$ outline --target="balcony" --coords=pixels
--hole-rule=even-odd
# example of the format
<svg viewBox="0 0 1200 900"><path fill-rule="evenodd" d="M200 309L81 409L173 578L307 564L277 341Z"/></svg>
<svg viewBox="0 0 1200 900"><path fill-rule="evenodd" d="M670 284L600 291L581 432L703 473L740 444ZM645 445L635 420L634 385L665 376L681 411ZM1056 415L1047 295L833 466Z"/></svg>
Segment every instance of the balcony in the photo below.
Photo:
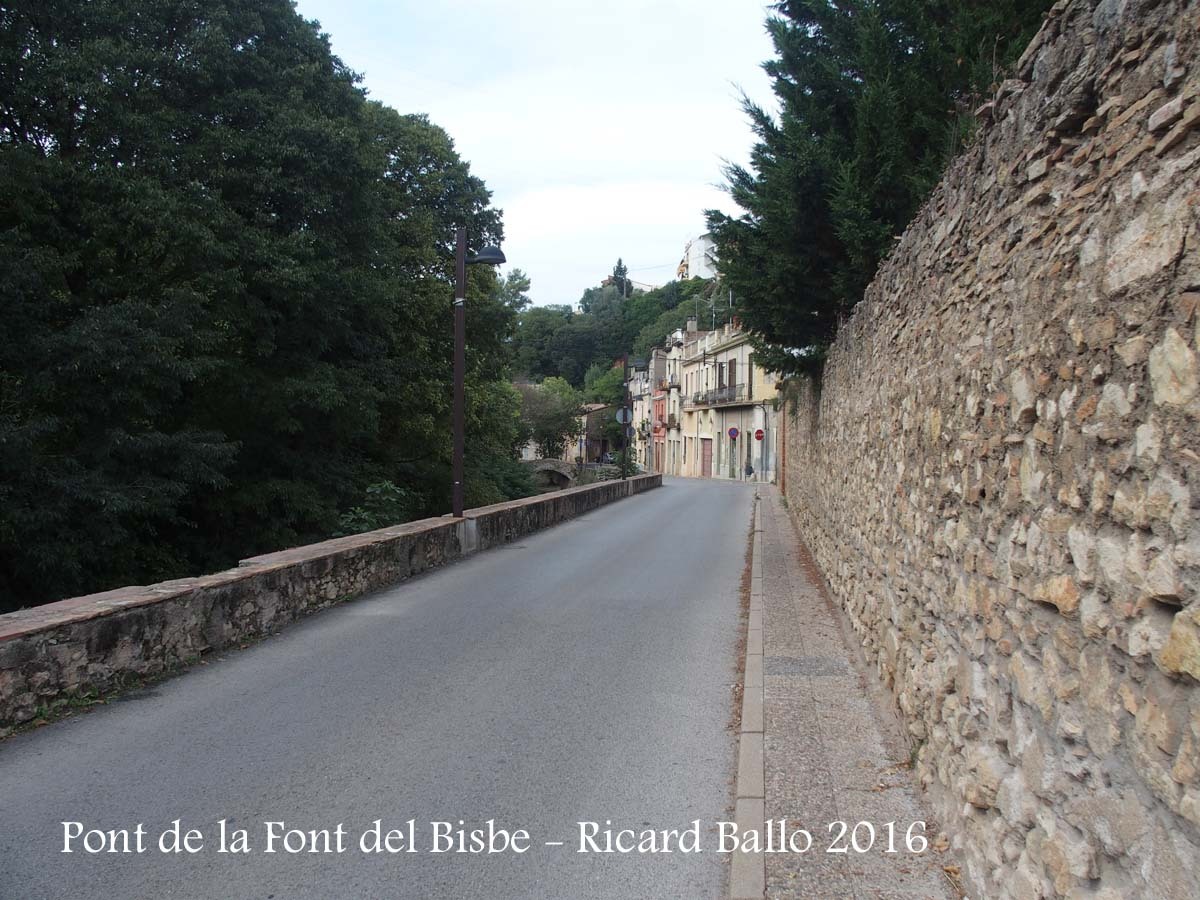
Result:
<svg viewBox="0 0 1200 900"><path fill-rule="evenodd" d="M672 413L668 415L666 424L668 429L674 429L679 427L679 423L678 414Z"/></svg>
<svg viewBox="0 0 1200 900"><path fill-rule="evenodd" d="M730 385L692 394L684 400L685 408L691 408L737 404L750 402L752 398L748 396L747 385L743 384Z"/></svg>

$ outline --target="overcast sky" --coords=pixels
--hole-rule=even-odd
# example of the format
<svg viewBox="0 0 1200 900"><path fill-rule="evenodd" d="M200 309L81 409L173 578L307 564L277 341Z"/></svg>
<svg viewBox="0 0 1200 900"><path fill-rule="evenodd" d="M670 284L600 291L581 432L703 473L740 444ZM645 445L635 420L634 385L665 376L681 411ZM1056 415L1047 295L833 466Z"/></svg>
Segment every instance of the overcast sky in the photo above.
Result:
<svg viewBox="0 0 1200 900"><path fill-rule="evenodd" d="M671 280L687 239L704 232L704 208L736 209L720 187L722 159L745 163L753 140L738 98L740 89L760 103L772 104L769 83L760 66L773 52L764 28L767 6L757 0L441 0L297 0L300 14L320 21L337 55L362 75L370 95L404 113L421 112L450 133L460 154L493 191L493 204L504 211L506 256L533 279L531 295L537 303L575 303L584 289L599 282L622 256L634 281L658 284Z"/></svg>

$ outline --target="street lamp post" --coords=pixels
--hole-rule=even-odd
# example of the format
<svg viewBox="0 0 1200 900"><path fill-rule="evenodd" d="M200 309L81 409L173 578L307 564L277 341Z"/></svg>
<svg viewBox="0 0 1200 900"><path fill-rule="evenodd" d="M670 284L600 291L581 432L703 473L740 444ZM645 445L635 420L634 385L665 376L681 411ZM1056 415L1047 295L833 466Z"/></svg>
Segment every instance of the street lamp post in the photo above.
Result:
<svg viewBox="0 0 1200 900"><path fill-rule="evenodd" d="M499 265L507 261L503 253L497 246L485 247L475 256L467 259L466 229L457 229L454 310L453 396L452 409L453 442L452 447L452 512L455 517L462 517L464 498L465 403L465 317L466 265L471 264Z"/></svg>
<svg viewBox="0 0 1200 900"><path fill-rule="evenodd" d="M622 430L622 457L621 474L622 480L626 479L630 470L630 450L631 440L629 432L632 428L632 401L629 383L629 366L628 351L622 356L623 388L623 400L625 415L621 426Z"/></svg>

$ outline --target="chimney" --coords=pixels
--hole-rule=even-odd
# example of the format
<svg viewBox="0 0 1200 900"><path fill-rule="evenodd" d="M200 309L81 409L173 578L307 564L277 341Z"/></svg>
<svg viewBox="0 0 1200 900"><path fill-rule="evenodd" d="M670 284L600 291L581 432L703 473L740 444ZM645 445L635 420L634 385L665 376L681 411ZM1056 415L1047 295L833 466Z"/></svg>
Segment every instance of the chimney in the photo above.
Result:
<svg viewBox="0 0 1200 900"><path fill-rule="evenodd" d="M689 334L693 334L697 332L698 328L698 319L694 316L689 316L686 321L686 332Z"/></svg>

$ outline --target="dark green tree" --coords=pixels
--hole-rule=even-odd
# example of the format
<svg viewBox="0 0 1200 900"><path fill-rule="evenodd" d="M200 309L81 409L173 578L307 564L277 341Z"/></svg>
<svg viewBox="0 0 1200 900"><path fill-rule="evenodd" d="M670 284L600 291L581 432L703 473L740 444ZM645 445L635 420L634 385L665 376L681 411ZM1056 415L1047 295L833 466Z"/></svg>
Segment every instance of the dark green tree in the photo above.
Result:
<svg viewBox="0 0 1200 900"><path fill-rule="evenodd" d="M625 397L624 368L622 364L613 365L597 362L586 372L584 393L587 400L608 405L622 405Z"/></svg>
<svg viewBox="0 0 1200 900"><path fill-rule="evenodd" d="M510 383L489 377L469 386L466 442L465 503L468 509L531 495L536 491L528 469L519 463L519 453L528 436L522 420L522 398L517 388ZM445 509L443 505L426 512L435 515Z"/></svg>
<svg viewBox="0 0 1200 900"><path fill-rule="evenodd" d="M708 224L718 247L724 281L741 300L739 316L759 337L759 360L785 372L815 359L862 294L878 266L971 130L971 108L992 85L1003 66L1019 55L1038 26L1049 0L1005 0L991 4L974 0L782 0L767 23L777 55L765 64L781 109L777 118L747 100L744 104L757 138L749 168L731 166L726 173L731 196L746 213L736 218L709 210Z"/></svg>
<svg viewBox="0 0 1200 900"><path fill-rule="evenodd" d="M405 116L365 98L355 78L288 1L195 0L16 1L0 8L0 212L0 475L0 609L230 564L241 556L324 537L337 529L341 512L361 506L369 485L395 484L413 515L443 512L448 501L450 309L454 229L464 224L476 245L498 241L502 230L486 189L455 152L448 135L421 116ZM471 267L468 322L468 494L485 499L527 490L509 464L519 437L518 398L504 382L524 290L511 278L499 289L493 272Z"/></svg>
<svg viewBox="0 0 1200 900"><path fill-rule="evenodd" d="M612 361L633 350L635 356L644 356L650 346L660 343L669 332L683 327L688 316L697 315L703 328L711 325L714 308L718 324L723 324L729 317L728 305L712 300L717 287L712 280L694 278L622 297L614 285L586 288L579 303L581 313L573 314L568 306L530 307L521 312L514 339L514 371L532 380L557 375L565 378L577 387L584 387L588 370L596 365L606 372Z"/></svg>
<svg viewBox="0 0 1200 900"><path fill-rule="evenodd" d="M624 264L622 259L619 258L613 269L612 276L612 283L618 294L622 298L628 298L632 293L632 286L628 277L628 269Z"/></svg>
<svg viewBox="0 0 1200 900"><path fill-rule="evenodd" d="M583 404L581 395L563 378L551 377L539 384L526 384L519 387L522 399L521 416L526 433L536 445L541 458L560 458L569 440L576 432Z"/></svg>
<svg viewBox="0 0 1200 900"><path fill-rule="evenodd" d="M585 374L590 365L596 360L604 357L608 346L611 342L611 332L606 332L604 326L597 317L588 315L575 315L555 332L550 342L550 351L556 360L559 375L575 386L582 387Z"/></svg>
<svg viewBox="0 0 1200 900"><path fill-rule="evenodd" d="M518 313L525 311L532 305L532 301L528 295L531 285L531 280L521 268L513 268L504 279L500 280L497 285L498 297L501 303Z"/></svg>
<svg viewBox="0 0 1200 900"><path fill-rule="evenodd" d="M560 361L551 344L558 331L570 321L573 315L571 307L567 305L531 306L521 312L513 341L514 356L513 371L534 381L560 374Z"/></svg>

